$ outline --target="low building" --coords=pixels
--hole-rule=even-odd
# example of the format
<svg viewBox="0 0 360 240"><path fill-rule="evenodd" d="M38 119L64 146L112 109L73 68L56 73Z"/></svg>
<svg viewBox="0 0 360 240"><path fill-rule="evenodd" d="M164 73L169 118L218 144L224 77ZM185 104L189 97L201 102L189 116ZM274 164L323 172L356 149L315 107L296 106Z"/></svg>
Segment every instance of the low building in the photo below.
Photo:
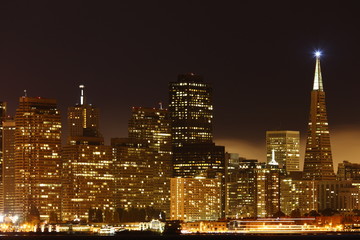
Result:
<svg viewBox="0 0 360 240"><path fill-rule="evenodd" d="M197 177L195 178L171 178L170 191L170 206L171 220L193 221L206 220L216 220L220 217L221 211L221 178L219 177L213 178Z"/></svg>

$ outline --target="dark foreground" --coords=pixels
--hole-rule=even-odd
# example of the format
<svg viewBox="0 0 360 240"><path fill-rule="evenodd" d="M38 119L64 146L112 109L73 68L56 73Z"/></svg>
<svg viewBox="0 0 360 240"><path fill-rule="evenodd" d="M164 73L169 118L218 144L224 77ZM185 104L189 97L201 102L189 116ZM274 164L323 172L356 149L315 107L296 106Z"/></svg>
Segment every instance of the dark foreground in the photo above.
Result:
<svg viewBox="0 0 360 240"><path fill-rule="evenodd" d="M153 235L149 236L139 235L120 235L110 236L88 235L77 235L73 234L65 235L47 234L49 235L36 234L0 234L0 239L4 239L9 240L13 239L20 240L20 239L33 240L37 239L44 240L63 240L61 239L68 240L74 239L79 240L84 240L99 239L103 240L112 239L114 240L119 239L129 240L136 239L154 239L163 240L167 239L176 240L220 240L224 239L229 240L293 240L319 240L317 239L335 240L360 239L360 233L337 233L327 234L309 235L287 234L252 235L236 234L226 234L210 235L206 234L202 235L173 235L159 236Z"/></svg>

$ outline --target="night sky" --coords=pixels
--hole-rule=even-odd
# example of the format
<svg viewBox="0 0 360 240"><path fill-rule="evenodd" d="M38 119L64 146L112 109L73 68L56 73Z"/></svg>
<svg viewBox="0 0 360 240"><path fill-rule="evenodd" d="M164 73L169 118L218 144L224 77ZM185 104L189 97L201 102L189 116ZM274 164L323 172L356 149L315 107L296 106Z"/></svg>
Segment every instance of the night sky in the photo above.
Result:
<svg viewBox="0 0 360 240"><path fill-rule="evenodd" d="M9 114L14 114L20 96L26 88L29 96L39 96L57 99L65 122L67 108L79 102L78 84L85 84L88 102L101 109L101 129L108 144L110 137L126 137L128 121L132 106L157 107L159 100L168 105L168 82L177 80L177 74L192 72L203 75L205 81L212 84L214 91L214 132L216 144L226 145L226 151L235 152L247 158L265 159L265 131L279 129L300 130L304 139L306 131L315 63L313 53L317 48L323 51L321 62L335 163L346 160L360 163L360 90L360 21L358 1L137 1L0 1L0 100L8 102Z"/></svg>

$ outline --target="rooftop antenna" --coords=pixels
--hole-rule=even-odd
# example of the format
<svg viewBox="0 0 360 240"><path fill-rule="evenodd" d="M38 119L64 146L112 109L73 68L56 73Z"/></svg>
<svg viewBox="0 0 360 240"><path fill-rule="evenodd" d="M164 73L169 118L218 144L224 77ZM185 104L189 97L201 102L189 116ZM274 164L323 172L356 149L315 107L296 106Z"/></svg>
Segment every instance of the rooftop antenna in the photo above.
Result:
<svg viewBox="0 0 360 240"><path fill-rule="evenodd" d="M27 90L25 88L24 93L24 97L27 97Z"/></svg>
<svg viewBox="0 0 360 240"><path fill-rule="evenodd" d="M84 90L85 86L83 85L79 85L80 91L80 105L84 105Z"/></svg>
<svg viewBox="0 0 360 240"><path fill-rule="evenodd" d="M159 109L162 110L163 109L163 105L162 102L159 102Z"/></svg>

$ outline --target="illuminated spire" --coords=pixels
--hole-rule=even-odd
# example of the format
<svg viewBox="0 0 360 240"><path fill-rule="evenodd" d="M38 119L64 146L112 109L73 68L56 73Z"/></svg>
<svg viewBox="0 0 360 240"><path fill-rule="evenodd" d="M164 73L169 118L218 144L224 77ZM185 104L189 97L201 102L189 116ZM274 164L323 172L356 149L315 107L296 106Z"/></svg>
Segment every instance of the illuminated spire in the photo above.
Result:
<svg viewBox="0 0 360 240"><path fill-rule="evenodd" d="M79 85L80 91L80 105L84 105L84 90L85 86L83 85Z"/></svg>
<svg viewBox="0 0 360 240"><path fill-rule="evenodd" d="M276 163L275 156L275 151L276 150L272 149L272 158L270 162L267 164L272 165L279 165L277 161Z"/></svg>
<svg viewBox="0 0 360 240"><path fill-rule="evenodd" d="M315 72L314 81L313 90L316 90L323 91L322 74L321 76L320 59L321 53L320 51L316 51L315 53L316 59L316 63Z"/></svg>

